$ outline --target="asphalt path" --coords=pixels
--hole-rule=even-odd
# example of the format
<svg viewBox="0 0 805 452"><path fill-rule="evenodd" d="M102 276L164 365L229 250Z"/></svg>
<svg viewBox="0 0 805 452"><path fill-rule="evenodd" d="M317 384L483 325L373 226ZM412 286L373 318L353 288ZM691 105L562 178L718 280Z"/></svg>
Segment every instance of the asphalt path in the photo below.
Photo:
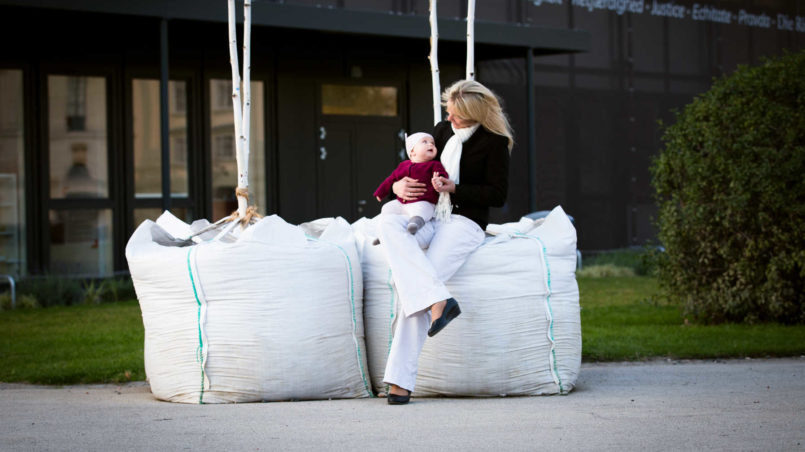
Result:
<svg viewBox="0 0 805 452"><path fill-rule="evenodd" d="M792 451L805 450L805 357L786 359L583 364L575 391L566 396L494 398L419 398L404 406L388 406L383 398L346 400L216 405L185 405L157 401L146 383L55 387L0 383L0 451L39 451L306 450L462 450L583 450L606 451L639 450L775 450Z"/></svg>

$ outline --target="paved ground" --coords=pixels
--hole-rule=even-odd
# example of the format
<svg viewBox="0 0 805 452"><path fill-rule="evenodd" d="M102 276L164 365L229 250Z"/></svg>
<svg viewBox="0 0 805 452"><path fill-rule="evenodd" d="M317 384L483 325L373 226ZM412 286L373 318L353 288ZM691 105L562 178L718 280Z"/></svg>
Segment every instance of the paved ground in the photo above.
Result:
<svg viewBox="0 0 805 452"><path fill-rule="evenodd" d="M569 396L481 399L415 399L407 406L389 406L381 399L225 405L182 405L156 401L144 382L120 386L76 386L57 388L0 383L0 451L37 450L99 451L122 450L418 450L647 450L805 450L805 357L794 359L709 361L705 362L658 362L631 364L584 364L576 389Z"/></svg>

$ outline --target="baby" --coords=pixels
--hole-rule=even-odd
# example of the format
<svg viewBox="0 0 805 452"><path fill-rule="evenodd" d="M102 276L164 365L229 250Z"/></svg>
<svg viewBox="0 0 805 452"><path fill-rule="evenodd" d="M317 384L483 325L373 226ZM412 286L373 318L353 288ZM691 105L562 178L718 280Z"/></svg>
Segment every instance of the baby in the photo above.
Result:
<svg viewBox="0 0 805 452"><path fill-rule="evenodd" d="M428 221L432 218L439 195L432 186L431 180L434 174L450 178L440 161L434 159L437 154L434 138L429 133L419 132L406 137L405 144L409 159L400 163L390 176L383 181L374 193L375 198L380 201L387 196L391 190L392 184L405 177L411 177L426 185L426 192L414 200L408 201L398 198L385 204L382 208L381 213L404 215L409 216L408 233L415 234Z"/></svg>

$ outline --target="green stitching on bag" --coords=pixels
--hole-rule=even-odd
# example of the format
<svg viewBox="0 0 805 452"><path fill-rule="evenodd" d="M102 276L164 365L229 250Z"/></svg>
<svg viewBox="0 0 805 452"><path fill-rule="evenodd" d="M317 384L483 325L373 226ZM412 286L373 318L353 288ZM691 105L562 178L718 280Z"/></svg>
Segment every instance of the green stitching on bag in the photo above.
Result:
<svg viewBox="0 0 805 452"><path fill-rule="evenodd" d="M550 266L547 257L547 250L545 244L540 238L520 233L516 233L515 236L532 239L538 241L541 246L539 248L545 265L546 273L546 283L547 287L546 304L550 318L549 327L549 337L551 344L551 371L558 383L561 395L566 393L563 386L561 378L559 374L556 359L555 344L555 340L553 332L553 316L550 298L552 292L551 285L551 279Z"/></svg>
<svg viewBox="0 0 805 452"><path fill-rule="evenodd" d="M198 308L197 315L198 334L199 340L199 345L196 351L196 360L200 363L201 377L201 384L199 400L199 404L204 404L203 400L204 390L204 383L205 375L203 359L203 347L204 347L202 335L201 322L201 303L199 299L194 279L190 260L190 256L195 247L191 247L188 251L187 258L187 265L191 283Z"/></svg>
<svg viewBox="0 0 805 452"><path fill-rule="evenodd" d="M305 234L308 239L318 242L326 243L337 248L343 255L347 263L348 272L350 283L350 299L352 314L353 331L352 334L356 349L359 367L365 388L370 397L374 398L375 396L369 385L366 375L362 360L362 356L360 346L357 339L357 319L355 309L355 293L351 260L345 250L340 245Z"/></svg>

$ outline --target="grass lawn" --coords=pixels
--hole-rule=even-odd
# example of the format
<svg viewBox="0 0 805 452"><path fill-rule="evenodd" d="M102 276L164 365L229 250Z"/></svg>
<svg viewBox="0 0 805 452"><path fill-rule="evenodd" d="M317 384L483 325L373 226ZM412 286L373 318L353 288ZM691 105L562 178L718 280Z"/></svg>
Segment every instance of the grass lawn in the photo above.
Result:
<svg viewBox="0 0 805 452"><path fill-rule="evenodd" d="M686 323L679 307L662 301L656 279L652 277L579 278L583 348L583 361L636 360L657 357L684 358L715 358L799 356L805 354L805 326L786 326L775 324L751 325L736 324L714 325L694 325Z"/></svg>
<svg viewBox="0 0 805 452"><path fill-rule="evenodd" d="M8 311L0 312L0 381L5 382L24 382L48 384L64 384L110 382L120 382L145 379L143 356L144 331L139 306L136 301L114 303Z"/></svg>
<svg viewBox="0 0 805 452"><path fill-rule="evenodd" d="M632 277L579 278L582 312L583 360L588 361L637 360L658 357L683 358L710 358L792 356L805 355L805 326L759 325L686 325L678 307L660 301L656 278L642 276ZM136 301L114 303L6 311L0 313L0 381L57 384L116 382L144 379L143 354L143 327L139 307Z"/></svg>

